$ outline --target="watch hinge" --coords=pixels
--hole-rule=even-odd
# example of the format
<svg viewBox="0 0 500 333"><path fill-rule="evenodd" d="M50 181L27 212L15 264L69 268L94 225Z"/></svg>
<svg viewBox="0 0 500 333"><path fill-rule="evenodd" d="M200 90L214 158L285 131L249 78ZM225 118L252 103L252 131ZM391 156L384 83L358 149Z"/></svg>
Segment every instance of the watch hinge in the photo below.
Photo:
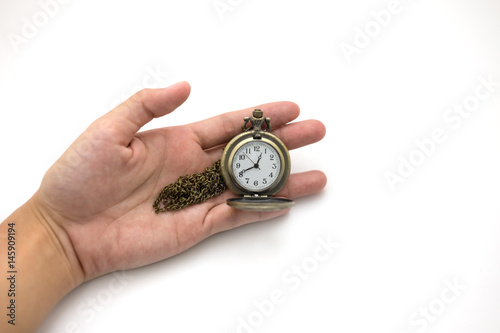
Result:
<svg viewBox="0 0 500 333"><path fill-rule="evenodd" d="M246 198L258 197L262 198L266 198L269 196L267 195L261 195L257 193L254 193L250 194L246 194L242 196Z"/></svg>

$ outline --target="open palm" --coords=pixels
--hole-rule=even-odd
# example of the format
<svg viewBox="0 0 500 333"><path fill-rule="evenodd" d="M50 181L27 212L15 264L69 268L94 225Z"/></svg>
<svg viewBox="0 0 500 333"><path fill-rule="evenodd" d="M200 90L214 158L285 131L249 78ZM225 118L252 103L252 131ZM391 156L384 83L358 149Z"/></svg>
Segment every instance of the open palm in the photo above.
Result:
<svg viewBox="0 0 500 333"><path fill-rule="evenodd" d="M137 267L161 260L181 252L212 234L248 223L267 219L286 213L282 211L265 213L238 211L224 204L232 194L228 191L201 204L193 205L178 211L155 214L152 205L157 195L166 184L176 181L179 176L201 172L221 157L223 145L240 132L242 119L250 114L253 108L228 113L190 124L139 132L142 126L153 119L170 113L186 100L190 92L189 83L182 82L167 88L143 90L93 123L70 147L48 171L35 197L45 216L61 239L67 239L62 243L65 250L76 254L85 280L116 270ZM314 120L285 125L299 115L299 109L295 104L288 102L278 102L259 106L273 122L274 133L291 149L319 141L325 135L324 125ZM280 194L293 198L317 192L326 185L326 177L320 170L292 175Z"/></svg>

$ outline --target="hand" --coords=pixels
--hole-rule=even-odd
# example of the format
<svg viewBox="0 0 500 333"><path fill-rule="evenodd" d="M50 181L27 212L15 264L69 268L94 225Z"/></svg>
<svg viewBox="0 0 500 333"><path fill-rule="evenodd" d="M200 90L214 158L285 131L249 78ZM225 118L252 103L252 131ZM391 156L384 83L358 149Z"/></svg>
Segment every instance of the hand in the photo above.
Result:
<svg viewBox="0 0 500 333"><path fill-rule="evenodd" d="M187 125L162 128L138 133L141 127L153 119L166 115L181 105L189 97L190 87L188 83L182 82L164 89L148 89L141 91L119 106L94 122L69 148L47 172L38 191L32 199L44 221L53 231L82 282L115 270L138 267L167 258L183 251L212 234L248 223L273 218L288 211L268 212L238 211L226 205L226 199L234 195L228 191L217 197L200 204L187 207L179 211L155 214L151 205L164 186L177 180L179 176L200 172L220 158L222 154L222 146L241 131L240 126L242 119L252 112L253 108L227 113ZM304 121L286 125L298 116L299 108L291 102L277 102L260 106L273 121L275 134L283 140L290 150L321 140L325 132L323 124L314 120ZM295 198L320 191L326 185L326 176L319 170L292 175L279 195Z"/></svg>

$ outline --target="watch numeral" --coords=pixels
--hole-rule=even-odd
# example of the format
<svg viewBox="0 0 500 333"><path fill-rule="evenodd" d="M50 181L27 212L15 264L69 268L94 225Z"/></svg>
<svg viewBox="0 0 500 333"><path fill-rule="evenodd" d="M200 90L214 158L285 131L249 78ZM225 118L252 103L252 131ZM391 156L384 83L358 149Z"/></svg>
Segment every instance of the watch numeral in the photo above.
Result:
<svg viewBox="0 0 500 333"><path fill-rule="evenodd" d="M260 152L260 148L262 147L259 146L254 146L254 151L256 152Z"/></svg>
<svg viewBox="0 0 500 333"><path fill-rule="evenodd" d="M274 164L273 162L272 169L276 169L277 168L277 164L275 162Z"/></svg>
<svg viewBox="0 0 500 333"><path fill-rule="evenodd" d="M270 158L271 161L274 160L275 156L276 155L272 154L271 153Z"/></svg>
<svg viewBox="0 0 500 333"><path fill-rule="evenodd" d="M251 152L251 148L246 148L245 151L246 154L250 154Z"/></svg>
<svg viewBox="0 0 500 333"><path fill-rule="evenodd" d="M271 172L269 176L269 177L273 178L273 173Z"/></svg>
<svg viewBox="0 0 500 333"><path fill-rule="evenodd" d="M239 155L238 158L239 156L239 160L245 160L246 156L245 158L245 155Z"/></svg>
<svg viewBox="0 0 500 333"><path fill-rule="evenodd" d="M267 184L267 180L265 177L262 182L263 182L264 185Z"/></svg>
<svg viewBox="0 0 500 333"><path fill-rule="evenodd" d="M241 164L240 163L236 163L236 167L238 170L241 166Z"/></svg>
<svg viewBox="0 0 500 333"><path fill-rule="evenodd" d="M248 185L250 178L245 178L246 182L246 185L247 183Z"/></svg>
<svg viewBox="0 0 500 333"><path fill-rule="evenodd" d="M258 186L258 180L255 180L254 182L254 186Z"/></svg>

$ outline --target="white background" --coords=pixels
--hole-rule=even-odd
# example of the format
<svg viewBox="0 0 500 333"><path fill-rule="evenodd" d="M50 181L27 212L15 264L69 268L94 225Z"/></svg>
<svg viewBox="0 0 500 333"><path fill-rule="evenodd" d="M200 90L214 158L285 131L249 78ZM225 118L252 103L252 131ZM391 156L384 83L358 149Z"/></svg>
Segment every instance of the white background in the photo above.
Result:
<svg viewBox="0 0 500 333"><path fill-rule="evenodd" d="M293 172L319 168L328 175L328 185L321 194L299 200L287 216L216 235L178 256L149 266L99 278L83 285L63 299L40 328L38 332L386 332L500 332L500 288L500 174L500 85L458 124L444 119L448 109L473 97L482 77L500 83L500 4L494 0L401 0L397 12L381 26L371 12L382 13L392 1L318 1L221 0L232 9L218 14L213 0L72 1L44 10L38 1L0 1L0 141L2 145L0 181L0 221L31 196L47 169L92 121L140 88L151 69L163 73L148 84L165 86L184 79L192 83L192 97L178 110L145 126L150 128L180 124L271 101L292 100L301 106L300 120L315 118L325 123L328 132L323 142L292 152ZM408 160L411 156L420 163L392 191L384 175L389 171L397 175L401 158ZM436 129L447 138L423 156L415 142L429 140ZM320 239L341 245L330 254L323 251L320 263L314 256ZM347 58L340 46L358 43L357 53ZM23 28L28 37L19 46L9 40L15 35L22 38ZM271 293L282 293L279 304L270 305ZM24 27L27 21L39 25L38 31ZM368 43L358 32L370 28ZM296 275L290 270L295 266L309 274Z"/></svg>

